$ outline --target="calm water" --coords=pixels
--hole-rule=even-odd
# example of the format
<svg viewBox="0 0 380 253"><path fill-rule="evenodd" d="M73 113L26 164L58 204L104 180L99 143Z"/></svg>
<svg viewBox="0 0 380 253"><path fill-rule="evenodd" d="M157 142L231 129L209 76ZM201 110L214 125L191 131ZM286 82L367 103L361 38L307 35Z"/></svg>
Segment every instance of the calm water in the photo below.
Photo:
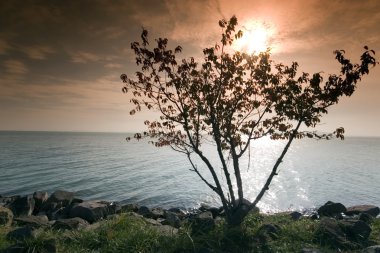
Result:
<svg viewBox="0 0 380 253"><path fill-rule="evenodd" d="M203 202L217 205L218 199L198 178L194 172L189 171L190 167L186 157L169 149L163 148L158 149L142 141L125 142L127 134L111 133L68 133L46 132L0 132L0 194L8 195L19 194L30 194L37 190L45 190L49 192L60 189L76 192L77 196L87 199L99 199L126 202L136 202L150 206L171 207L175 206L187 208L195 207ZM259 206L265 211L275 211L315 207L329 200L341 202L346 205L363 204L374 204L380 206L380 193L379 189L380 179L379 167L380 161L380 138L348 138L344 141L329 141L297 140L292 146L280 167L279 175L275 179ZM248 158L242 161L245 195L247 199L253 200L262 185L284 144L267 140L263 140L252 148L250 169L248 165ZM199 162L199 168L203 169Z"/></svg>

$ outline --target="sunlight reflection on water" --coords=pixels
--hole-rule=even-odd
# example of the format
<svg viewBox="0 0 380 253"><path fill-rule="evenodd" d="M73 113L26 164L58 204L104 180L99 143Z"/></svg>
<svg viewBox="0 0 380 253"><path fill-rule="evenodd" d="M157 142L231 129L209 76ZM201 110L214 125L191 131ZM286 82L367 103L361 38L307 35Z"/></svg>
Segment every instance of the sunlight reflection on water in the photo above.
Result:
<svg viewBox="0 0 380 253"><path fill-rule="evenodd" d="M215 194L191 171L186 157L166 148L158 149L143 142L124 142L125 134L82 133L0 132L0 194L8 195L17 194L29 194L37 190L46 190L50 192L59 189L74 191L80 197L87 199L99 199L138 203L151 206L171 207L176 206L189 208L198 206L202 201L219 206L219 201ZM320 205L329 200L342 202L346 205L361 204L371 204L380 205L380 197L377 193L380 176L378 172L380 161L380 139L372 138L348 138L344 141L322 141L298 140L292 145L279 168L279 175L275 177L269 189L259 205L265 212L307 208ZM244 183L245 197L252 202L263 185L284 145L284 142L262 139L251 148L251 163L248 170L248 156L241 161L242 175ZM218 175L223 174L216 155L211 146L205 146L205 153L210 156L217 169ZM212 179L198 159L197 165L207 178Z"/></svg>

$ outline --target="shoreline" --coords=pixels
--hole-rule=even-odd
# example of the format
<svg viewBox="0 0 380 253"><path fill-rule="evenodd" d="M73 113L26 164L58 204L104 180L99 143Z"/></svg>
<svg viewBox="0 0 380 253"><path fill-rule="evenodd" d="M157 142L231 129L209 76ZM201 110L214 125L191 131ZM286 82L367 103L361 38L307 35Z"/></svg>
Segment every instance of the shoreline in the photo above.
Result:
<svg viewBox="0 0 380 253"><path fill-rule="evenodd" d="M351 252L351 249L365 249L378 245L380 250L380 208L372 205L363 205L347 207L340 203L328 202L317 209L313 209L309 213L293 211L274 213L262 213L257 209L251 211L240 226L233 228L229 227L225 222L222 208L201 205L198 209L186 210L175 208L166 209L160 208L151 208L134 204L121 205L115 202L96 200L83 200L75 197L74 193L57 190L50 195L46 192L35 192L31 195L7 197L0 195L0 252L25 252L33 247L47 247L53 250L39 249L43 252L77 252L72 247L69 239L72 234L64 231L77 231L75 236L84 236L84 241L80 241L79 245L80 251L86 251L88 235L98 237L103 236L104 230L108 231L105 235L118 232L118 236L104 239L103 251L109 252L109 248L119 244L126 236L142 238L149 237L155 242L159 241L160 252L221 252L252 252L259 247L263 250L257 252L267 252L265 247L279 247L280 252L335 252L335 250ZM204 247L209 248L208 240L226 240L227 246L216 245L207 251L203 251ZM295 246L277 246L276 240L285 240L285 245L289 238L296 244L297 251L293 251ZM167 241L178 240L179 245L163 243ZM134 252L120 247L118 252ZM153 252L143 247L140 252ZM242 242L240 238L245 238L246 233L251 234ZM176 250L166 250L172 245ZM1 243L9 247L3 250ZM11 251L19 247L22 251ZM320 251L326 248L334 251ZM231 249L225 251L226 246ZM138 245L142 243L135 241Z"/></svg>

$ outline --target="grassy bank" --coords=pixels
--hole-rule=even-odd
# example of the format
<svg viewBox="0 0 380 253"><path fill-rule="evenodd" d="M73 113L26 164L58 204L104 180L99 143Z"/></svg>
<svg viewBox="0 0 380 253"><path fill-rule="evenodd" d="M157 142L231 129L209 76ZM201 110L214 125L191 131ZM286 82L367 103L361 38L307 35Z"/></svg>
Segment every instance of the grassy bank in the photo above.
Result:
<svg viewBox="0 0 380 253"><path fill-rule="evenodd" d="M183 225L176 234L170 229L165 231L151 224L146 220L129 213L125 213L78 231L63 231L47 228L38 230L35 238L20 242L27 246L28 252L46 252L46 247L53 242L58 252L301 252L301 248L317 248L325 252L335 252L337 251L323 246L315 239L315 234L319 221L306 218L294 221L286 214L267 215L251 214L239 228L228 228L221 219L212 230L195 233L191 229L191 225ZM6 235L12 228L1 227L0 232L0 252L9 246L18 242L6 239ZM380 245L380 219L376 218L372 223L371 240ZM263 224L274 224L280 229L275 233L264 233L260 229Z"/></svg>

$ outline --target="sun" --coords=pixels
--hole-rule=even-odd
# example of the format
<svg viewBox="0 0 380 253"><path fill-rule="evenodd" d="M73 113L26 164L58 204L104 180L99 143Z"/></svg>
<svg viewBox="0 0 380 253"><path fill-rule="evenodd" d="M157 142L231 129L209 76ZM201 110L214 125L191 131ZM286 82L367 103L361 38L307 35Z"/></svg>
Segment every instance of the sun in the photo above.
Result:
<svg viewBox="0 0 380 253"><path fill-rule="evenodd" d="M269 42L274 31L269 26L262 23L254 22L250 22L243 26L243 34L242 38L236 40L232 45L235 50L243 52L250 54L258 54L266 51L269 46L270 48Z"/></svg>

